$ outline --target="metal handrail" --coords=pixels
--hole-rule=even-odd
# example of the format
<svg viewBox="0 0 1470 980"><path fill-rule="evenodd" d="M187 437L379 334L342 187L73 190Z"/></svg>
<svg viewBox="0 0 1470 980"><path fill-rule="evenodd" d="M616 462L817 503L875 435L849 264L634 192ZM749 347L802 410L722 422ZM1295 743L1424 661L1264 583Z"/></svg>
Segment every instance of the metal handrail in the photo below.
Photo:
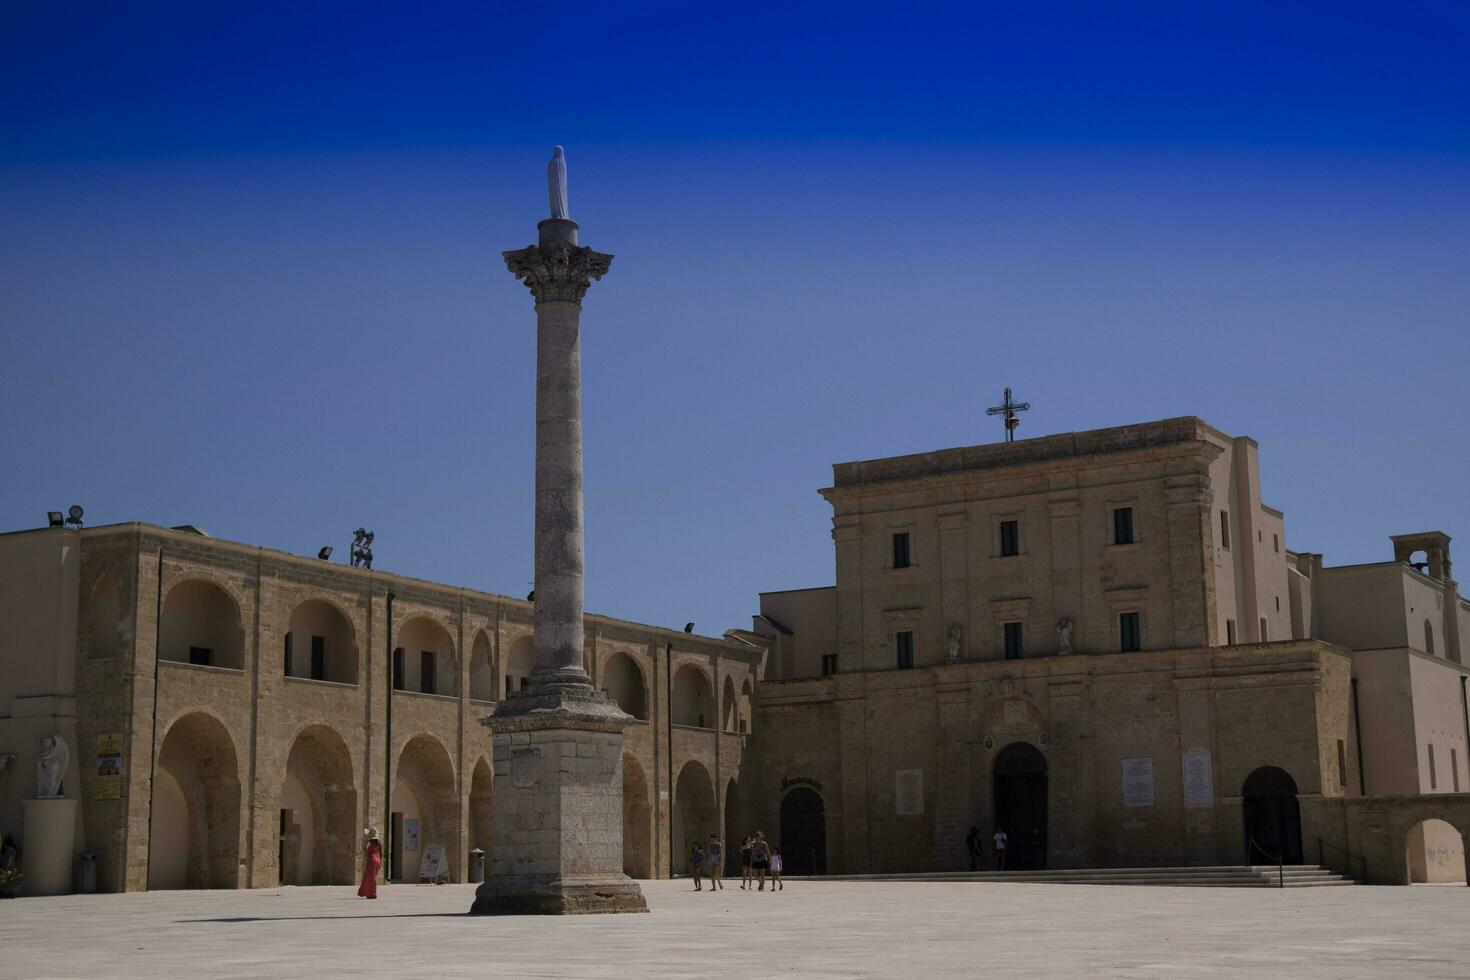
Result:
<svg viewBox="0 0 1470 980"><path fill-rule="evenodd" d="M1360 881L1366 884L1368 880L1368 864L1365 856L1357 854L1349 850L1326 841L1320 835L1317 840L1319 848L1319 864L1326 866L1323 854L1324 847L1329 848L1342 854L1348 858L1348 874L1352 875L1352 862L1356 860L1361 863L1362 873Z"/></svg>
<svg viewBox="0 0 1470 980"><path fill-rule="evenodd" d="M1273 854L1267 851L1251 836L1248 838L1250 846L1278 865L1278 887L1284 888L1284 863L1282 853Z"/></svg>

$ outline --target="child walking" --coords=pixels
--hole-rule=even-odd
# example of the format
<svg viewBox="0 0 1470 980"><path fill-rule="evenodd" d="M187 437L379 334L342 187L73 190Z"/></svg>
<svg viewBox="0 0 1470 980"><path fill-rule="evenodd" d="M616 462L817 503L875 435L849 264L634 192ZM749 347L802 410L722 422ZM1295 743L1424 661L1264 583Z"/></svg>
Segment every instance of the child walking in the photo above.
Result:
<svg viewBox="0 0 1470 980"><path fill-rule="evenodd" d="M695 842L692 846L689 858L690 872L697 892L702 890L702 875L705 862L704 852L699 843Z"/></svg>
<svg viewBox="0 0 1470 980"><path fill-rule="evenodd" d="M772 850L770 861L771 891L784 890L784 883L782 879L782 875L784 864L780 847L776 846Z"/></svg>

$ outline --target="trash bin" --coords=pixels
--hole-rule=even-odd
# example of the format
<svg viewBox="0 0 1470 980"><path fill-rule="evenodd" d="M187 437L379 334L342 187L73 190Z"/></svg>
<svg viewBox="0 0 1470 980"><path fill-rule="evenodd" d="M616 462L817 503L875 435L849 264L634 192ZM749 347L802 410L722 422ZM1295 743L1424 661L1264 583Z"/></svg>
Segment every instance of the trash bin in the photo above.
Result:
<svg viewBox="0 0 1470 980"><path fill-rule="evenodd" d="M94 894L96 890L96 872L97 856L95 852L83 851L78 858L76 873L75 891L80 894Z"/></svg>
<svg viewBox="0 0 1470 980"><path fill-rule="evenodd" d="M482 883L485 879L485 853L482 849L474 848L469 851L469 870L468 883Z"/></svg>

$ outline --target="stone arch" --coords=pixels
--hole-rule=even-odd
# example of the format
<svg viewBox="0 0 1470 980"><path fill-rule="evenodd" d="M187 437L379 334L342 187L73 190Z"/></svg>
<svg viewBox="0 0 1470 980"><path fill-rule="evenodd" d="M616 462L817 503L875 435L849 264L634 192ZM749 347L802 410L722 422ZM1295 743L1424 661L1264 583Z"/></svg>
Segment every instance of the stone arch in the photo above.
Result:
<svg viewBox="0 0 1470 980"><path fill-rule="evenodd" d="M647 879L653 877L654 856L652 845L652 809L649 797L648 780L635 756L625 752L622 759L623 823L623 871L631 878Z"/></svg>
<svg viewBox="0 0 1470 980"><path fill-rule="evenodd" d="M491 643L488 635L484 629L478 629L473 642L470 664L470 698L479 701L497 701L496 673Z"/></svg>
<svg viewBox="0 0 1470 980"><path fill-rule="evenodd" d="M360 656L352 621L336 602L315 596L297 604L290 614L287 631L283 638L283 671L286 676L314 679L346 684L357 684Z"/></svg>
<svg viewBox="0 0 1470 980"><path fill-rule="evenodd" d="M741 733L747 733L753 730L753 685L750 678L746 677L742 684L739 703L740 719L740 725L739 729Z"/></svg>
<svg viewBox="0 0 1470 980"><path fill-rule="evenodd" d="M469 822L468 845L470 849L479 849L485 853L488 867L489 856L491 852L493 775L490 762L482 755L473 766L469 799Z"/></svg>
<svg viewBox="0 0 1470 980"><path fill-rule="evenodd" d="M1048 763L1042 752L1030 742L1016 741L1006 746L998 753L992 766L994 819L994 827L1005 831L1008 838L1005 859L1007 869L1045 869L1048 834Z"/></svg>
<svg viewBox="0 0 1470 980"><path fill-rule="evenodd" d="M743 796L738 779L732 777L728 782L724 799L724 820L722 838L725 844L725 873L732 877L740 873L741 868L740 842L748 833L743 822L745 818L745 808Z"/></svg>
<svg viewBox="0 0 1470 980"><path fill-rule="evenodd" d="M165 774L160 786L156 779L151 803L153 832L149 844L149 888L239 888L241 809L241 783L235 743L222 721L210 714L195 711L179 717L169 725L161 741L156 770Z"/></svg>
<svg viewBox="0 0 1470 980"><path fill-rule="evenodd" d="M675 867L685 874L689 869L689 856L692 843L697 841L703 844L711 833L718 831L718 817L713 784L708 770L698 760L690 760L680 769L675 790L673 830L673 854Z"/></svg>
<svg viewBox="0 0 1470 980"><path fill-rule="evenodd" d="M505 667L505 692L507 696L514 691L523 689L528 685L535 662L534 638L532 634L526 633L516 638L511 644Z"/></svg>
<svg viewBox="0 0 1470 980"><path fill-rule="evenodd" d="M457 694L459 673L455 645L448 628L435 618L421 613L407 618L399 625L394 653L394 685L396 690L453 696Z"/></svg>
<svg viewBox="0 0 1470 980"><path fill-rule="evenodd" d="M304 727L291 743L280 791L278 833L279 882L291 885L341 885L355 883L360 832L352 756L342 735L327 726L317 724Z"/></svg>
<svg viewBox="0 0 1470 980"><path fill-rule="evenodd" d="M1425 883L1466 883L1467 877L1465 842L1461 833L1455 825L1442 818L1430 817L1412 825L1405 836L1405 859L1408 865L1407 880L1410 884Z"/></svg>
<svg viewBox="0 0 1470 980"><path fill-rule="evenodd" d="M1262 766L1250 772L1241 790L1245 853L1249 864L1265 863L1274 857L1286 864L1301 864L1303 859L1300 812L1297 783L1286 770L1274 766Z"/></svg>
<svg viewBox="0 0 1470 980"><path fill-rule="evenodd" d="M674 724L690 727L709 728L714 726L716 705L709 674L699 666L686 663L678 668L674 675L672 712Z"/></svg>
<svg viewBox="0 0 1470 980"><path fill-rule="evenodd" d="M121 595L117 581L110 573L104 573L97 579L92 592L90 646L88 653L89 659L101 659L115 657L120 649Z"/></svg>
<svg viewBox="0 0 1470 980"><path fill-rule="evenodd" d="M647 691L642 670L634 658L623 652L613 652L603 663L601 678L603 690L627 713L635 718L648 720Z"/></svg>
<svg viewBox="0 0 1470 980"><path fill-rule="evenodd" d="M243 669L244 636L238 600L215 581L200 577L183 579L172 586L165 596L160 624L160 658L165 661L239 670Z"/></svg>
<svg viewBox="0 0 1470 980"><path fill-rule="evenodd" d="M739 728L739 707L733 679L727 674L722 687L721 710L721 730L725 732L737 732Z"/></svg>
<svg viewBox="0 0 1470 980"><path fill-rule="evenodd" d="M824 800L816 787L799 785L788 790L782 798L780 808L780 845L782 849L783 867L791 874L818 875L826 873L826 824Z"/></svg>
<svg viewBox="0 0 1470 980"><path fill-rule="evenodd" d="M416 880L423 849L428 844L442 844L452 880L459 880L460 803L452 756L440 740L427 732L420 732L405 742L398 755L390 811L393 815L393 825L389 831L388 853L390 868L397 880ZM417 821L418 834L417 847L412 847L414 841L407 839L409 820Z"/></svg>

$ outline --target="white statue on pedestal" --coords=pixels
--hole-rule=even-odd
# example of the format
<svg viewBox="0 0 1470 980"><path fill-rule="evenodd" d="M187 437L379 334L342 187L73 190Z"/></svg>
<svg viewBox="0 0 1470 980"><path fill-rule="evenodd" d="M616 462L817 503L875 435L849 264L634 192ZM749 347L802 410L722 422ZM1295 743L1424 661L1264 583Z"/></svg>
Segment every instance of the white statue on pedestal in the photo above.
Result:
<svg viewBox="0 0 1470 980"><path fill-rule="evenodd" d="M551 216L555 219L569 219L568 186L566 164L563 147L557 145L548 164L548 186Z"/></svg>
<svg viewBox="0 0 1470 980"><path fill-rule="evenodd" d="M948 663L958 663L959 659L962 636L962 628L957 624L952 624L947 631L947 643Z"/></svg>
<svg viewBox="0 0 1470 980"><path fill-rule="evenodd" d="M68 746L58 733L50 737L38 739L42 747L37 763L37 799L59 799L62 795L61 791L63 778L68 767L70 759Z"/></svg>
<svg viewBox="0 0 1470 980"><path fill-rule="evenodd" d="M1071 636L1073 626L1072 621L1068 618L1063 618L1058 621L1056 628L1058 634L1059 650L1059 654L1064 655L1072 653Z"/></svg>

